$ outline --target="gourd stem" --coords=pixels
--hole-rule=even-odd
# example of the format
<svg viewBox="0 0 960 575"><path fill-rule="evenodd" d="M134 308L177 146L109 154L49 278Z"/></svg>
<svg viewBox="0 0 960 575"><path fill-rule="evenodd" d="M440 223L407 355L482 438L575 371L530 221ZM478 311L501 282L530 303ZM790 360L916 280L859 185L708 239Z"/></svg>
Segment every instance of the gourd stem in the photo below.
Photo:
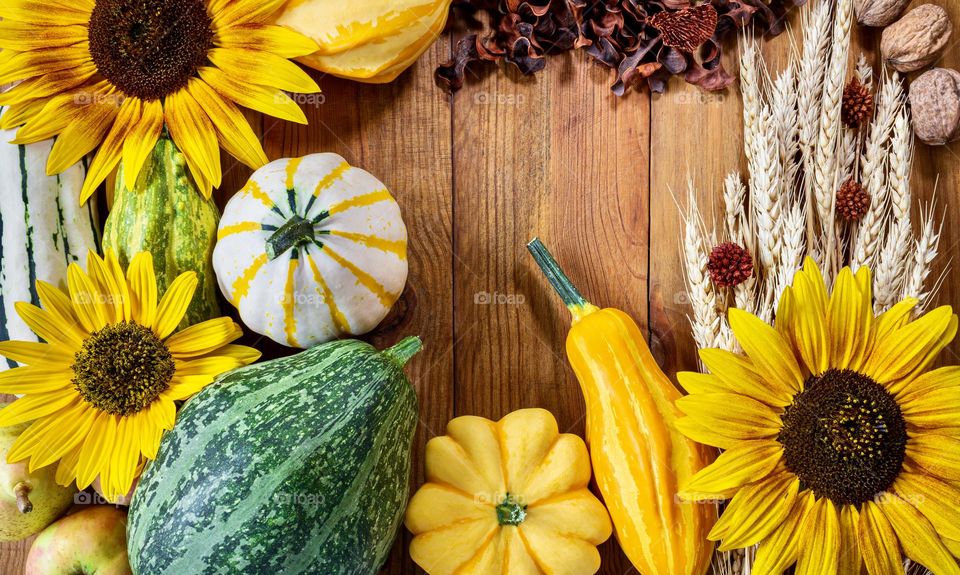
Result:
<svg viewBox="0 0 960 575"><path fill-rule="evenodd" d="M589 304L566 275L548 250L538 238L534 238L527 246L534 259L552 286L559 295L566 306L571 309L587 306Z"/></svg>
<svg viewBox="0 0 960 575"><path fill-rule="evenodd" d="M31 488L24 482L20 482L14 486L14 492L18 509L23 515L33 511L33 505L28 496L31 490Z"/></svg>
<svg viewBox="0 0 960 575"><path fill-rule="evenodd" d="M270 260L275 259L287 251L295 247L309 243L312 243L315 239L314 224L298 215L294 215L282 226L273 233L266 241L266 252Z"/></svg>
<svg viewBox="0 0 960 575"><path fill-rule="evenodd" d="M423 347L422 340L418 337L412 336L403 339L394 346L383 351L384 354L398 362L403 366L415 355L421 351Z"/></svg>

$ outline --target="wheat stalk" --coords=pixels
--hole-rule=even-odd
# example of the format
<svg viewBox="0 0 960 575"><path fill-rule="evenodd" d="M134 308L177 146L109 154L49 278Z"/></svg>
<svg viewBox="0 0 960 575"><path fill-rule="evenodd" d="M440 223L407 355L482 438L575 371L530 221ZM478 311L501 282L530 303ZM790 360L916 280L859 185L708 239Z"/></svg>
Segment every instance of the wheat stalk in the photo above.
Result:
<svg viewBox="0 0 960 575"><path fill-rule="evenodd" d="M740 71L740 86L743 103L744 151L749 163L753 159L755 142L758 132L757 124L762 104L759 71L757 64L757 45L754 39L745 39L741 44Z"/></svg>
<svg viewBox="0 0 960 575"><path fill-rule="evenodd" d="M783 167L781 178L782 182L782 189L781 196L784 209L794 189L794 185L799 171L799 165L796 161L797 154L800 148L799 135L799 126L798 93L796 87L796 61L791 61L787 67L773 83L773 93L771 97L771 106L773 110L773 121L779 141L779 166Z"/></svg>
<svg viewBox="0 0 960 575"><path fill-rule="evenodd" d="M925 291L925 285L931 270L932 263L937 257L943 222L938 225L936 221L933 201L921 215L921 232L919 237L916 241L912 260L909 264L900 299L905 299L911 297L917 298L918 302L915 313L922 313L937 286L929 291Z"/></svg>
<svg viewBox="0 0 960 575"><path fill-rule="evenodd" d="M753 168L751 172L751 192L750 196L753 206L752 216L756 219L757 249L765 274L770 277L775 276L779 257L782 238L780 232L782 209L780 198L782 176L779 161L780 156L776 133L773 127L773 116L769 106L763 105L759 114L757 122L759 129L755 137Z"/></svg>
<svg viewBox="0 0 960 575"><path fill-rule="evenodd" d="M875 285L876 303L879 310L884 311L894 304L900 294L907 271L912 235L912 228L910 214L910 174L913 156L913 132L910 124L909 111L902 106L895 118L890 145L887 175L891 217L891 229L886 238L877 264Z"/></svg>
<svg viewBox="0 0 960 575"><path fill-rule="evenodd" d="M700 349L716 347L721 338L717 295L711 282L707 265L709 260L709 256L702 218L698 207L694 190L691 182L689 191L688 208L684 223L684 239L682 249L688 296L693 311L690 320L695 342Z"/></svg>

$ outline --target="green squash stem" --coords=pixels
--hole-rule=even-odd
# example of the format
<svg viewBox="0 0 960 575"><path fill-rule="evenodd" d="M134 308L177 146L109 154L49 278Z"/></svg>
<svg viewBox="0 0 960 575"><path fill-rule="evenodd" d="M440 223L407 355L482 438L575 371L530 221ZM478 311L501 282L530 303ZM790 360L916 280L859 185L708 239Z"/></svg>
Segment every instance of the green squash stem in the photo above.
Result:
<svg viewBox="0 0 960 575"><path fill-rule="evenodd" d="M398 362L402 366L406 364L411 358L422 350L423 346L422 341L419 337L413 336L403 339L394 346L383 351L384 354Z"/></svg>
<svg viewBox="0 0 960 575"><path fill-rule="evenodd" d="M266 241L266 252L270 260L275 259L292 248L311 243L315 240L314 224L298 215L294 215L282 226L273 233Z"/></svg>
<svg viewBox="0 0 960 575"><path fill-rule="evenodd" d="M24 482L19 482L14 488L14 492L18 509L23 515L33 511L33 505L29 498L29 494L31 490L30 486Z"/></svg>

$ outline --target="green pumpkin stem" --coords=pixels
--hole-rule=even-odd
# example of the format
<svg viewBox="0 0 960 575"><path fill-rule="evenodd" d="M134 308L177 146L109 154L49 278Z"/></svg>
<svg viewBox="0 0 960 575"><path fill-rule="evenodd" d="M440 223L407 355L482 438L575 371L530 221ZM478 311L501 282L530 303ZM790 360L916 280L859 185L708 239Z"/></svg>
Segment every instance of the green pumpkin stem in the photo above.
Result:
<svg viewBox="0 0 960 575"><path fill-rule="evenodd" d="M423 347L422 340L418 337L412 336L403 339L394 346L383 351L384 354L398 362L403 366L415 355L421 351Z"/></svg>
<svg viewBox="0 0 960 575"><path fill-rule="evenodd" d="M589 303L585 299L563 271L560 266L545 246L538 238L534 238L527 246L529 251L551 285L568 308L583 307Z"/></svg>
<svg viewBox="0 0 960 575"><path fill-rule="evenodd" d="M270 260L275 259L289 250L315 241L314 224L298 215L294 215L282 226L273 233L266 241L266 252Z"/></svg>

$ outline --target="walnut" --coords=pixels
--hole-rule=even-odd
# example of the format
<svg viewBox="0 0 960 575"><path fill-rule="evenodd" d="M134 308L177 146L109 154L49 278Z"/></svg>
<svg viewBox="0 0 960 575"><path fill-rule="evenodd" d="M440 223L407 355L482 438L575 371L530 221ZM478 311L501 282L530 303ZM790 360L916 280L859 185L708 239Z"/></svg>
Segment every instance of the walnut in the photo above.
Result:
<svg viewBox="0 0 960 575"><path fill-rule="evenodd" d="M951 69L935 68L915 79L910 86L910 101L912 112L914 131L920 140L931 145L941 145L960 139L960 72Z"/></svg>
<svg viewBox="0 0 960 575"><path fill-rule="evenodd" d="M860 24L872 27L886 27L893 23L903 12L911 0L854 0L854 5L857 17Z"/></svg>
<svg viewBox="0 0 960 575"><path fill-rule="evenodd" d="M924 4L910 11L898 21L883 31L881 41L881 53L885 61L894 69L901 72L910 72L918 70L934 62L945 49L952 34L952 24L946 11L940 5Z"/></svg>

